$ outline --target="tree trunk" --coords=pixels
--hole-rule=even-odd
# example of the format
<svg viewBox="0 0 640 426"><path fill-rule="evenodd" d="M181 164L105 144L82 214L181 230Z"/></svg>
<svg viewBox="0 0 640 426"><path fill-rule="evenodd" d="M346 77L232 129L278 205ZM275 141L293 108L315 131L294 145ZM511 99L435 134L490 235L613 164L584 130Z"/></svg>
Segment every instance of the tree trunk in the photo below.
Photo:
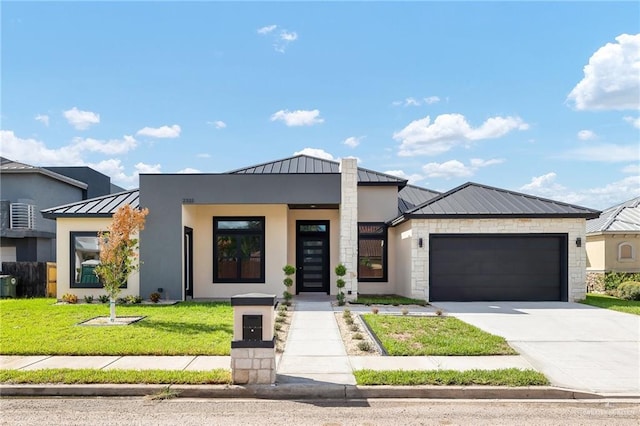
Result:
<svg viewBox="0 0 640 426"><path fill-rule="evenodd" d="M114 297L110 297L110 317L109 322L114 323L116 319L116 314L115 309L116 305L116 301Z"/></svg>

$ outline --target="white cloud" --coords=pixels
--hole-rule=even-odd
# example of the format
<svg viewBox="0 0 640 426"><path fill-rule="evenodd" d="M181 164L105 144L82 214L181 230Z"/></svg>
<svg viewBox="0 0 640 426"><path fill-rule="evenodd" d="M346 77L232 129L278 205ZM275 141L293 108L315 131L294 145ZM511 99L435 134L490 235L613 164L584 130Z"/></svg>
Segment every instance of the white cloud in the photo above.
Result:
<svg viewBox="0 0 640 426"><path fill-rule="evenodd" d="M410 183L415 183L419 181L424 179L424 176L423 176L419 174L409 174L411 175L406 174L403 170L390 170L383 172L383 173L398 177L403 179L407 179Z"/></svg>
<svg viewBox="0 0 640 426"><path fill-rule="evenodd" d="M577 160L587 161L608 162L627 162L631 159L636 159L640 160L640 152L637 144L630 145L604 144L595 145L591 144L586 146L582 146L576 149L568 151L560 156L562 157Z"/></svg>
<svg viewBox="0 0 640 426"><path fill-rule="evenodd" d="M438 163L434 162L426 164L422 168L427 177L440 178L444 178L449 179L453 177L466 177L473 176L480 168L503 163L504 159L492 159L488 160L478 159L471 159L468 166L457 160L452 160L442 163Z"/></svg>
<svg viewBox="0 0 640 426"><path fill-rule="evenodd" d="M284 41L289 42L295 41L298 37L297 33L295 32L289 32L285 30L282 30L280 34L280 39Z"/></svg>
<svg viewBox="0 0 640 426"><path fill-rule="evenodd" d="M227 127L227 125L224 121L218 120L214 121L212 121L206 122L211 125L212 125L217 129L223 129Z"/></svg>
<svg viewBox="0 0 640 426"><path fill-rule="evenodd" d="M33 165L82 165L83 161L80 155L80 150L72 146L65 146L60 148L54 149L47 148L45 144L38 140L30 138L24 139L16 136L14 132L9 130L0 130L0 152L2 156L12 160L22 162Z"/></svg>
<svg viewBox="0 0 640 426"><path fill-rule="evenodd" d="M49 126L50 118L48 115L44 114L39 114L34 117L34 119L39 122L40 122L46 126L48 127Z"/></svg>
<svg viewBox="0 0 640 426"><path fill-rule="evenodd" d="M559 201L583 205L593 208L603 209L634 197L640 195L640 175L629 176L617 181L601 186L573 191L556 181L557 173L551 172L544 175L532 178L531 182L520 187L520 190L532 194Z"/></svg>
<svg viewBox="0 0 640 426"><path fill-rule="evenodd" d="M258 29L257 32L259 34L263 35L271 33L271 32L277 28L277 25L268 25L270 26L265 26Z"/></svg>
<svg viewBox="0 0 640 426"><path fill-rule="evenodd" d="M274 31L279 27L274 24L258 28L257 33L263 36L267 36L272 39L272 45L275 50L280 53L285 53L286 50L290 43L294 42L298 39L298 35L296 32L287 30L288 29L282 29L278 32Z"/></svg>
<svg viewBox="0 0 640 426"><path fill-rule="evenodd" d="M579 139L584 141L589 140L595 139L597 136L594 131L588 130L581 130L576 134Z"/></svg>
<svg viewBox="0 0 640 426"><path fill-rule="evenodd" d="M335 161L336 159L333 155L327 152L322 149L312 148L307 147L298 152L294 152L293 156L302 155L306 155L315 157L323 159Z"/></svg>
<svg viewBox="0 0 640 426"><path fill-rule="evenodd" d="M638 76L640 69L640 34L623 34L615 38L618 43L608 43L596 51L591 57L588 64L584 68L584 77L573 89L568 96L567 100L572 101L577 110L615 110L636 109L640 108L640 80Z"/></svg>
<svg viewBox="0 0 640 426"><path fill-rule="evenodd" d="M514 130L526 130L530 126L518 117L492 117L485 121L480 127L472 128L462 114L444 114L437 116L433 123L429 116L411 122L403 129L393 134L394 139L401 142L399 156L426 155L434 155L443 153L458 145L478 140L499 138Z"/></svg>
<svg viewBox="0 0 640 426"><path fill-rule="evenodd" d="M73 147L81 151L97 152L109 155L115 155L124 154L137 147L137 142L133 136L125 135L122 139L100 140L89 138L83 138L77 137L73 139Z"/></svg>
<svg viewBox="0 0 640 426"><path fill-rule="evenodd" d="M298 110L294 111L282 110L278 111L271 116L270 121L283 121L288 127L299 126L309 126L325 122L323 118L319 117L320 112L317 108L313 110Z"/></svg>
<svg viewBox="0 0 640 426"><path fill-rule="evenodd" d="M360 141L365 137L359 137L351 136L353 137L349 137L344 140L343 143L344 144L352 148L353 148L357 147L360 143Z"/></svg>
<svg viewBox="0 0 640 426"><path fill-rule="evenodd" d="M624 117L624 120L629 123L634 127L640 129L640 117L633 117L628 116Z"/></svg>
<svg viewBox="0 0 640 426"><path fill-rule="evenodd" d="M640 175L640 164L630 164L632 165L625 166L621 171L624 173L629 174L633 174Z"/></svg>
<svg viewBox="0 0 640 426"><path fill-rule="evenodd" d="M198 156L196 157L201 158L211 158L211 155L207 153L200 153L196 155Z"/></svg>
<svg viewBox="0 0 640 426"><path fill-rule="evenodd" d="M157 138L176 138L180 136L181 131L181 127L178 125L174 125L170 126L162 126L158 128L145 127L139 130L136 134L146 136Z"/></svg>
<svg viewBox="0 0 640 426"><path fill-rule="evenodd" d="M393 106L403 106L407 107L412 106L420 106L424 104L433 104L439 102L440 98L437 96L431 96L419 99L412 97L408 97L403 100L395 101L391 102Z"/></svg>
<svg viewBox="0 0 640 426"><path fill-rule="evenodd" d="M140 162L134 166L138 174L146 173L147 174L153 174L160 173L161 171L161 166L162 165L158 164L153 165Z"/></svg>
<svg viewBox="0 0 640 426"><path fill-rule="evenodd" d="M180 170L176 173L183 174L192 174L201 173L201 171L197 169L188 167L187 168Z"/></svg>
<svg viewBox="0 0 640 426"><path fill-rule="evenodd" d="M113 182L126 188L131 188L139 186L139 173L160 173L161 167L159 164L151 165L140 162L134 166L134 171L130 174L125 174L125 167L119 159L109 159L94 163L90 163L87 165L111 177Z"/></svg>
<svg viewBox="0 0 640 426"><path fill-rule="evenodd" d="M73 107L72 109L64 111L63 114L64 116L71 125L78 130L83 130L87 129L92 125L100 123L100 115L93 112L80 110L76 107Z"/></svg>

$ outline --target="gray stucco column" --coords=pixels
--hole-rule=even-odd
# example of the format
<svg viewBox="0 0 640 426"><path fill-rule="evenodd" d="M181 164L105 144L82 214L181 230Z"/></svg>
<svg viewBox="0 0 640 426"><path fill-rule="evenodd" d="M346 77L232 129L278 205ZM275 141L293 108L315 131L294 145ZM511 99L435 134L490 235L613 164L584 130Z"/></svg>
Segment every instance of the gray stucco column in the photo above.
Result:
<svg viewBox="0 0 640 426"><path fill-rule="evenodd" d="M357 277L358 255L358 229L357 225L358 217L358 205L357 184L358 180L357 161L355 158L343 158L340 163L341 185L340 222L340 262L347 268L347 274L344 278L346 282L345 291L347 292L347 299L352 300L357 297L358 285ZM348 295L349 290L352 295ZM332 276L335 276L332 270Z"/></svg>

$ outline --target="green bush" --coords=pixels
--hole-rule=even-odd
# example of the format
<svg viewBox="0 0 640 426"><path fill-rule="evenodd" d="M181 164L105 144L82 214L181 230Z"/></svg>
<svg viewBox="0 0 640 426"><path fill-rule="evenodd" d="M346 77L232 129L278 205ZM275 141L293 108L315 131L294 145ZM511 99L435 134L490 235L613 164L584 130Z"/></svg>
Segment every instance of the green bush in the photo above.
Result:
<svg viewBox="0 0 640 426"><path fill-rule="evenodd" d="M99 302L104 304L109 302L109 296L105 294L101 295L99 295L98 298Z"/></svg>
<svg viewBox="0 0 640 426"><path fill-rule="evenodd" d="M617 289L617 296L622 299L629 300L635 300L640 301L640 282L636 281L627 281L619 285Z"/></svg>
<svg viewBox="0 0 640 426"><path fill-rule="evenodd" d="M605 291L611 294L615 295L615 292L621 284L629 281L636 282L640 282L640 273L609 272L605 273L604 281Z"/></svg>
<svg viewBox="0 0 640 426"><path fill-rule="evenodd" d="M94 297L90 295L85 295L84 298L85 303L89 304L93 303Z"/></svg>

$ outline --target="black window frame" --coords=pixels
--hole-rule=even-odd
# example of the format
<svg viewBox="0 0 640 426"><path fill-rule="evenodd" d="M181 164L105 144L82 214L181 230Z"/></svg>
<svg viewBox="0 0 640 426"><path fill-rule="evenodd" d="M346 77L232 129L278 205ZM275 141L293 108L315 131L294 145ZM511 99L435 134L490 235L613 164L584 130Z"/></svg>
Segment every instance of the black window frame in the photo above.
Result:
<svg viewBox="0 0 640 426"><path fill-rule="evenodd" d="M383 222L358 222L358 282L388 282L388 226ZM383 243L382 248L383 251L382 256L382 264L383 272L382 277L376 278L364 278L360 276L360 240L382 240ZM375 226L382 229L382 233L373 233L361 232L361 226Z"/></svg>
<svg viewBox="0 0 640 426"><path fill-rule="evenodd" d="M103 283L98 278L97 282L91 283L76 282L76 268L75 247L76 237L94 237L98 240L98 231L93 232L89 231L70 231L70 243L69 260L70 272L69 276L70 280L69 283L71 288L83 288L87 289L104 288ZM126 281L120 288L127 288L127 284Z"/></svg>
<svg viewBox="0 0 640 426"><path fill-rule="evenodd" d="M265 250L265 243L266 223L265 216L213 216L213 284L224 283L265 283L265 261L266 257ZM260 238L260 277L256 278L237 278L233 279L225 278L218 278L218 237L222 235L227 236L235 236L237 237L251 235L258 235ZM259 221L261 224L261 230L249 229L218 229L218 223L226 221ZM238 261L237 270L237 277L241 276L242 263ZM238 250L240 250L240 245L238 244Z"/></svg>

